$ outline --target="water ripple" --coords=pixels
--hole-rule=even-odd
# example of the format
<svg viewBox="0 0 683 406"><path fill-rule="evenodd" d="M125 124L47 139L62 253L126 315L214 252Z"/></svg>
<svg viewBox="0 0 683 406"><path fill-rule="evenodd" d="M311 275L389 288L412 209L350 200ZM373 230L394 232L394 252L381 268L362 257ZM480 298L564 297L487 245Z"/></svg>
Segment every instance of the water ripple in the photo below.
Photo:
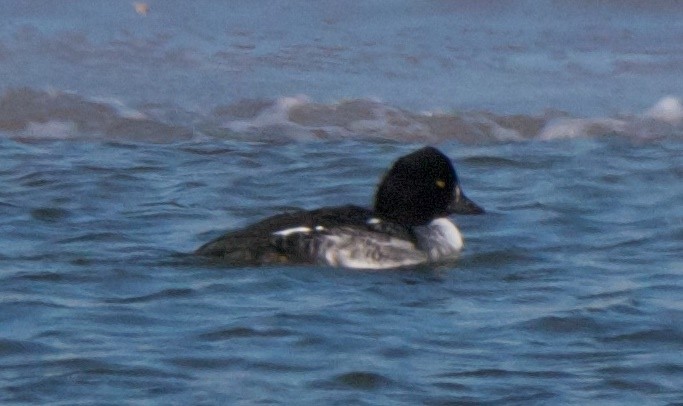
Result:
<svg viewBox="0 0 683 406"><path fill-rule="evenodd" d="M192 297L191 296L195 293L194 289L184 288L169 288L171 289L166 289L150 294L146 295L122 298L112 298L103 300L105 303L122 304L143 303L160 300Z"/></svg>
<svg viewBox="0 0 683 406"><path fill-rule="evenodd" d="M680 188L681 142L632 144L613 138L469 146L454 142L440 145L454 160L467 193L490 210L485 216L455 216L467 242L461 257L451 263L382 272L353 271L312 266L251 268L228 268L220 261L201 261L188 253L208 238L292 206L309 208L346 202L370 203L377 180L396 157L416 148L417 144L346 141L307 143L251 143L213 138L160 145L135 142L64 140L25 143L0 137L0 194L2 245L0 249L0 322L0 403L87 403L94 393L110 397L102 403L225 404L253 403L352 404L511 404L680 403L681 333Z"/></svg>
<svg viewBox="0 0 683 406"><path fill-rule="evenodd" d="M198 338L208 341L219 341L235 339L239 338L244 339L263 337L285 337L290 336L294 333L286 329L275 329L261 330L245 327L233 327L200 334Z"/></svg>
<svg viewBox="0 0 683 406"><path fill-rule="evenodd" d="M41 354L54 353L56 348L39 343L26 340L13 340L0 338L0 360L4 361L5 357Z"/></svg>

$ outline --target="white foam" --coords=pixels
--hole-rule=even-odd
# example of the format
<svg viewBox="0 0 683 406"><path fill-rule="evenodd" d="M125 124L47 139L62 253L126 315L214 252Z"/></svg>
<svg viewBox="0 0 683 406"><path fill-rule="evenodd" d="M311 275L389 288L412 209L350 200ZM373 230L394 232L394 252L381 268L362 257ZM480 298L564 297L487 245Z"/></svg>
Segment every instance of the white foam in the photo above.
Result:
<svg viewBox="0 0 683 406"><path fill-rule="evenodd" d="M371 107L373 119L361 119L351 122L348 127L353 133L360 134L366 134L374 138L379 138L416 141L431 142L437 141L428 126L416 120L414 115L378 102L373 102Z"/></svg>
<svg viewBox="0 0 683 406"><path fill-rule="evenodd" d="M329 105L314 103L306 96L299 95L294 97L284 97L265 107L249 118L229 119L223 122L222 127L237 133L255 136L274 135L296 139L343 138L370 138L430 142L438 141L438 137L432 132L422 116L387 105L379 101L368 99L344 100Z"/></svg>
<svg viewBox="0 0 683 406"><path fill-rule="evenodd" d="M683 121L683 106L681 103L680 99L672 96L666 96L658 101L656 104L645 112L646 117L665 122L673 125L677 125Z"/></svg>
<svg viewBox="0 0 683 406"><path fill-rule="evenodd" d="M293 97L283 97L278 99L271 105L265 108L261 111L253 118L245 120L240 120L228 121L223 124L223 127L238 133L260 132L263 128L276 127L282 129L297 126L289 120L289 115L291 110L296 107L310 103L310 99L304 95L298 95Z"/></svg>
<svg viewBox="0 0 683 406"><path fill-rule="evenodd" d="M496 141L521 141L529 139L550 140L615 135L629 137L648 138L671 134L671 129L662 129L660 125L671 124L676 126L683 121L683 107L678 97L666 96L644 114L622 115L618 117L572 117L565 113L550 110L543 115L499 115L493 112L470 112L448 113L433 111L412 112L392 106L378 100L364 99L343 100L330 104L315 103L307 96L284 97L270 103L266 103L247 118L243 116L227 121L224 127L236 133L259 139L284 139L297 140L358 138L430 143L454 139L472 143Z"/></svg>
<svg viewBox="0 0 683 406"><path fill-rule="evenodd" d="M39 139L66 139L75 137L78 133L77 127L72 121L60 121L52 120L44 123L29 122L22 135L28 138Z"/></svg>
<svg viewBox="0 0 683 406"><path fill-rule="evenodd" d="M94 103L106 105L114 109L120 117L135 120L143 120L148 118L145 114L125 104L121 101L115 98L111 97L91 97L93 98L85 99Z"/></svg>
<svg viewBox="0 0 683 406"><path fill-rule="evenodd" d="M623 133L627 127L627 123L623 120L607 118L591 118L587 119L577 118L563 118L550 121L544 126L536 138L543 140L547 140L604 135L612 133Z"/></svg>
<svg viewBox="0 0 683 406"><path fill-rule="evenodd" d="M483 117L479 119L482 120L482 124L488 127L488 131L493 138L500 141L520 141L524 139L520 133L520 132L514 129L504 127L497 123L493 120Z"/></svg>
<svg viewBox="0 0 683 406"><path fill-rule="evenodd" d="M0 96L0 130L22 137L39 138L71 138L106 137L156 142L169 142L191 138L199 134L227 136L258 141L307 141L323 139L383 139L401 142L436 143L449 140L456 140L472 144L501 141L521 141L529 139L549 140L614 135L642 139L651 139L683 135L683 101L675 96L664 96L651 108L639 114L624 113L617 117L574 118L565 113L551 111L542 115L500 115L493 112L413 112L392 106L380 101L367 99L343 100L329 104L313 102L308 96L299 95L271 100L260 99L243 101L216 110L208 117L206 112L169 110L164 106L136 109L113 97L92 98L54 90L13 89Z"/></svg>

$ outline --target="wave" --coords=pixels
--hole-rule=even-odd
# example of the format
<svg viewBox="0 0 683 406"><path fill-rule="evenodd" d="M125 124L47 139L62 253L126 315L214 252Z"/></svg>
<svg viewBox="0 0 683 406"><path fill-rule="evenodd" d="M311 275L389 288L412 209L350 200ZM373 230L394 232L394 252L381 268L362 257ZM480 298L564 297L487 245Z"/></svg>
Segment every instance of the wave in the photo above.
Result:
<svg viewBox="0 0 683 406"><path fill-rule="evenodd" d="M113 98L88 98L74 93L22 88L7 90L0 100L0 133L13 138L25 140L58 139L87 139L91 138L160 143L184 141L204 137L216 137L250 141L271 142L353 139L430 143L457 141L471 144L609 136L617 136L645 140L683 136L683 105L678 97L665 96L644 112L605 117L574 117L564 112L550 109L540 114L505 115L486 111L452 112L412 112L377 100L363 99L344 100L329 104L317 103L304 95L271 99L247 99L214 108L207 112L182 110L175 106L147 104L134 109Z"/></svg>

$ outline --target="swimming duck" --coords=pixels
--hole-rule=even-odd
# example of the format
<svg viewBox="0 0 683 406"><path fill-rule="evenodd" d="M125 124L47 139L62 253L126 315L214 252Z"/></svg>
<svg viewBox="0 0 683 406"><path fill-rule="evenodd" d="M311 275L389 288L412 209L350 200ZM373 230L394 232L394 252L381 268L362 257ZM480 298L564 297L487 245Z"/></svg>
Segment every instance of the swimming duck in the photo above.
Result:
<svg viewBox="0 0 683 406"><path fill-rule="evenodd" d="M230 265L314 264L348 268L383 269L446 261L457 256L463 247L463 238L458 228L447 216L453 214L483 214L484 210L464 195L454 168L449 158L434 147L425 147L398 159L387 172L377 188L373 209L350 205L289 212L269 217L245 228L229 232L205 244L195 251L197 255L220 257Z"/></svg>

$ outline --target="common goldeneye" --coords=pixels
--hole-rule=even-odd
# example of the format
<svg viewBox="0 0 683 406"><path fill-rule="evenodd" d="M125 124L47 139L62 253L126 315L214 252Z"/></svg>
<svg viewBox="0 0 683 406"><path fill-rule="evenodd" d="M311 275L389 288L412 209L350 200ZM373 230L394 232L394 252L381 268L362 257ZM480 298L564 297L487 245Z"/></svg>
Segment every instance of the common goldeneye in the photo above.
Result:
<svg viewBox="0 0 683 406"><path fill-rule="evenodd" d="M350 268L381 269L443 261L453 258L463 248L463 240L458 228L446 217L451 214L481 214L485 211L465 196L450 159L434 147L424 147L397 160L383 178L377 189L373 210L353 205L296 211L272 216L240 230L231 231L200 247L195 254L222 258L228 263L234 265L261 265L279 263L303 264L308 263Z"/></svg>

